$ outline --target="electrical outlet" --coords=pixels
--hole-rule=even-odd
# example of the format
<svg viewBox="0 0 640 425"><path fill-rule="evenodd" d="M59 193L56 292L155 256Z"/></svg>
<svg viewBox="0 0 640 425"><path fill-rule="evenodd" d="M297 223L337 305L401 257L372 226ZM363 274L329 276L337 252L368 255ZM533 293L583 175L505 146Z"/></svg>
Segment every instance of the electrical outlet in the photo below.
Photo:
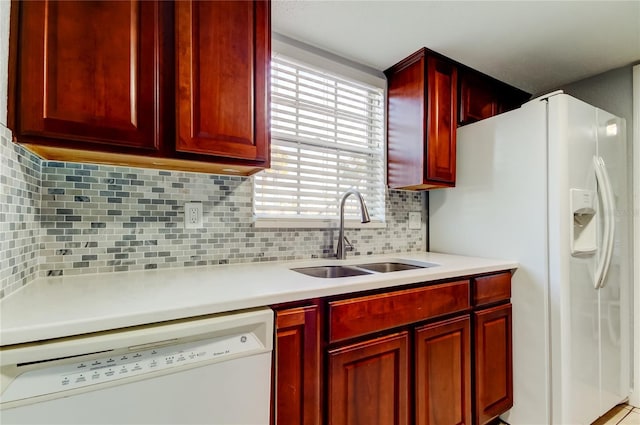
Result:
<svg viewBox="0 0 640 425"><path fill-rule="evenodd" d="M192 229L201 228L203 225L203 207L201 202L186 202L184 205L184 229Z"/></svg>
<svg viewBox="0 0 640 425"><path fill-rule="evenodd" d="M409 229L417 230L421 229L422 225L421 224L421 212L409 212Z"/></svg>

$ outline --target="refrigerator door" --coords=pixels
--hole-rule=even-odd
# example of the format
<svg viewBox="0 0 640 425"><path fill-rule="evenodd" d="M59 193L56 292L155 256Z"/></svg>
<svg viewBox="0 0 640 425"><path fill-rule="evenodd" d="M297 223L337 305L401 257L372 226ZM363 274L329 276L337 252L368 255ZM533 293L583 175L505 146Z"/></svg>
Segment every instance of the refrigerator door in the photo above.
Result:
<svg viewBox="0 0 640 425"><path fill-rule="evenodd" d="M631 319L630 304L624 301L630 300L630 264L630 197L625 128L625 121L601 110L596 110L597 118L597 155L604 163L608 173L612 192L613 210L610 215L616 222L609 268L602 281L599 292L600 310L600 345L601 357L600 361L601 377L600 414L604 413L612 407L622 401L629 395L630 379L630 327Z"/></svg>
<svg viewBox="0 0 640 425"><path fill-rule="evenodd" d="M455 188L429 192L430 250L442 252L517 260L520 264L512 279L514 406L504 418L511 424L550 424L549 387L549 364L547 246L547 106L546 102L532 102L519 109L459 128L457 134L457 179Z"/></svg>
<svg viewBox="0 0 640 425"><path fill-rule="evenodd" d="M602 205L596 202L597 248L593 255L571 256L570 226L574 224L574 217L569 208L572 190L597 192L594 163L593 159L596 154L596 136L597 132L595 108L566 95L549 97L548 183L549 213L549 279L551 304L550 313L551 344L552 398L552 424L589 424L599 416L599 357L598 292L594 287L597 259L602 247L602 233L601 229Z"/></svg>

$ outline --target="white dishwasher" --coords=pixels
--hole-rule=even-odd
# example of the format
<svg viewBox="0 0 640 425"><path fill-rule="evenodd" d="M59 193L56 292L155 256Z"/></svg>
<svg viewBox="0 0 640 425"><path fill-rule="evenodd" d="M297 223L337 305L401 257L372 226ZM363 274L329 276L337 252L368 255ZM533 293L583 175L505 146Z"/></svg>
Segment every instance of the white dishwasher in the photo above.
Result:
<svg viewBox="0 0 640 425"><path fill-rule="evenodd" d="M1 425L16 424L165 424L266 425L270 421L271 359L273 343L273 312L268 307L220 315L214 315L59 339L41 343L28 343L0 348L1 391L0 396L0 421Z"/></svg>

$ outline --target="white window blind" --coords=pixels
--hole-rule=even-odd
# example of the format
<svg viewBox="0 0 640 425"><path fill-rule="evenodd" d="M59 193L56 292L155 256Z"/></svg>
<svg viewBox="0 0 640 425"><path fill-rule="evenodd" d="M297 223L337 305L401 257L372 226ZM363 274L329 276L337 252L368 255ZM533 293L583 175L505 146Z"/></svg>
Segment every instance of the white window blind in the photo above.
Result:
<svg viewBox="0 0 640 425"><path fill-rule="evenodd" d="M256 176L254 182L254 211L257 219L336 219L339 215L338 203L342 194L352 186L360 191L365 199L372 221L384 222L384 139L383 92L381 88L333 75L327 71L313 68L279 56L272 59L271 96L271 168ZM345 217L360 218L358 203L351 200L345 204Z"/></svg>

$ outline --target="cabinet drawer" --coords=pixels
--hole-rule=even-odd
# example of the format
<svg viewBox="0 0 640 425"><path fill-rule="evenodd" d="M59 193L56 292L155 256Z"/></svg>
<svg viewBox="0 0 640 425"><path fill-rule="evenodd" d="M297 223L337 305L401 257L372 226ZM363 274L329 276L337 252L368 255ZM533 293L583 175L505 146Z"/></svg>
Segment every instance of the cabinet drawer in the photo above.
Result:
<svg viewBox="0 0 640 425"><path fill-rule="evenodd" d="M504 300L510 299L511 295L511 272L506 272L498 274L473 278L472 283L472 295L474 305L482 305Z"/></svg>
<svg viewBox="0 0 640 425"><path fill-rule="evenodd" d="M445 314L461 311L470 308L469 280L461 280L448 283L398 291L331 302L329 304L329 342L331 343L379 331L409 324Z"/></svg>

